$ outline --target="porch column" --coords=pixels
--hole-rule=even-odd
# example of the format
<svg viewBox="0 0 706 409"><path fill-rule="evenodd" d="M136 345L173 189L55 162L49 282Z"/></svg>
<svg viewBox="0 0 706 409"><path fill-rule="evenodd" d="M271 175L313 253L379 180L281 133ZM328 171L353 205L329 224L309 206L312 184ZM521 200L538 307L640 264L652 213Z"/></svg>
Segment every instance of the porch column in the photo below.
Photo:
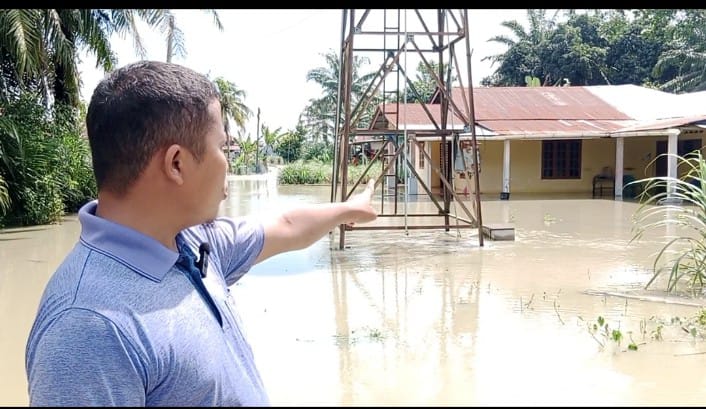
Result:
<svg viewBox="0 0 706 409"><path fill-rule="evenodd" d="M418 157L423 154L421 152L417 152L419 149L416 143L413 142L415 134L410 134L411 138L407 142L406 148L407 150L409 161L412 165L415 171L419 172L418 165ZM411 195L418 195L418 181L415 175L412 170L408 169L408 166L404 166L403 169L406 173L407 187L407 192Z"/></svg>
<svg viewBox="0 0 706 409"><path fill-rule="evenodd" d="M623 186L624 164L624 138L619 136L616 140L616 146L615 169L615 182L614 180L615 199L622 199L623 193Z"/></svg>
<svg viewBox="0 0 706 409"><path fill-rule="evenodd" d="M503 161L503 173L502 192L500 196L500 200L508 200L510 195L510 142L509 138L504 140Z"/></svg>
<svg viewBox="0 0 706 409"><path fill-rule="evenodd" d="M677 159L676 155L678 154L678 137L681 130L675 129L668 129L668 142L667 175L670 179L667 184L667 198L669 199L675 191L675 183L673 179L677 179Z"/></svg>

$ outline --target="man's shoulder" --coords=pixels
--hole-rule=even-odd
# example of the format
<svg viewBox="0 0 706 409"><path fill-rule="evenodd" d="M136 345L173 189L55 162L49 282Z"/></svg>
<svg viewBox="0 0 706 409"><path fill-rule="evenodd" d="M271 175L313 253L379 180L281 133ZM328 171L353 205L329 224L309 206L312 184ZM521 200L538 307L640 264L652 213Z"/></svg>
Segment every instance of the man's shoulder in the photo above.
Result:
<svg viewBox="0 0 706 409"><path fill-rule="evenodd" d="M198 225L190 227L182 231L187 237L198 240L218 241L220 239L224 239L231 240L235 237L240 236L250 236L253 231L262 231L262 224L260 220L251 216L240 216L236 217L226 216L220 216L211 221Z"/></svg>
<svg viewBox="0 0 706 409"><path fill-rule="evenodd" d="M87 293L81 289L90 288L90 293L100 294L101 290L106 291L111 288L115 287L115 283L125 280L125 276L131 276L135 275L127 265L100 251L91 248L79 242L65 257L49 280L45 292L52 294L62 294L69 293L74 302L81 299L80 295ZM98 295L98 299L104 299L103 295Z"/></svg>

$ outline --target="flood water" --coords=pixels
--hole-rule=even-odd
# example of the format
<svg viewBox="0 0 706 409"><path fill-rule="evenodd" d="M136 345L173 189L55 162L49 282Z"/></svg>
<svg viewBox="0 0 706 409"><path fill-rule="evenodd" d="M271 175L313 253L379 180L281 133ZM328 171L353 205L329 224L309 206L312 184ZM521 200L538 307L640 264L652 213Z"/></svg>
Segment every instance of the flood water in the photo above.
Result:
<svg viewBox="0 0 706 409"><path fill-rule="evenodd" d="M512 223L515 228L515 241L478 241L478 229L452 229L362 230L345 232L345 250L339 250L339 232L328 235L307 249L278 255L255 267L232 288L273 405L703 405L706 395L706 342L688 333L689 323L705 303L699 298L665 295L663 282L646 289L655 252L666 243L665 232L654 232L636 243L629 243L636 203L583 197L543 198L514 196L506 202L487 197L482 203L483 223ZM0 323L0 405L28 405L23 355L26 339L45 283L79 236L77 217L68 215L61 224L0 231ZM230 180L230 195L220 208L223 215L253 214L264 217L279 209L303 203L330 201L329 186L278 186L273 177L237 177ZM406 207L408 214L436 212L433 204L426 199L398 203L400 213ZM408 225L444 223L441 217L407 218ZM601 316L610 331L590 331ZM611 339L611 330L618 329L623 336L619 343ZM639 349L628 350L630 342Z"/></svg>

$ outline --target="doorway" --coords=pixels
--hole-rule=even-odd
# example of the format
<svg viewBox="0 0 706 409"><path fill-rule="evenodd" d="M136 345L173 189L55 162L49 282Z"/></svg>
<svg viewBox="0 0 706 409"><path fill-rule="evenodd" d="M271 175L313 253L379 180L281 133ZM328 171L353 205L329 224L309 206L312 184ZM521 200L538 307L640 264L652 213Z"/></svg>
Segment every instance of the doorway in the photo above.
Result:
<svg viewBox="0 0 706 409"><path fill-rule="evenodd" d="M655 176L667 176L667 156L659 156L667 153L667 141L656 141L656 153ZM702 145L701 138L697 139L693 139L679 140L677 146L677 154L682 157L695 150L701 149Z"/></svg>

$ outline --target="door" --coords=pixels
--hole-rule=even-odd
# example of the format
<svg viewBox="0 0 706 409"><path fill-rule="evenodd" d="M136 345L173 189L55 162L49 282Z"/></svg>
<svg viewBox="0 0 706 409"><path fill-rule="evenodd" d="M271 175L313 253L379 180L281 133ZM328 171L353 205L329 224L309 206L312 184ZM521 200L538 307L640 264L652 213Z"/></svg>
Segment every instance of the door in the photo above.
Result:
<svg viewBox="0 0 706 409"><path fill-rule="evenodd" d="M656 155L657 159L655 165L655 176L667 176L667 156L659 156L667 153L667 141L656 141ZM701 149L702 146L701 139L678 140L677 154L682 157L695 150Z"/></svg>

